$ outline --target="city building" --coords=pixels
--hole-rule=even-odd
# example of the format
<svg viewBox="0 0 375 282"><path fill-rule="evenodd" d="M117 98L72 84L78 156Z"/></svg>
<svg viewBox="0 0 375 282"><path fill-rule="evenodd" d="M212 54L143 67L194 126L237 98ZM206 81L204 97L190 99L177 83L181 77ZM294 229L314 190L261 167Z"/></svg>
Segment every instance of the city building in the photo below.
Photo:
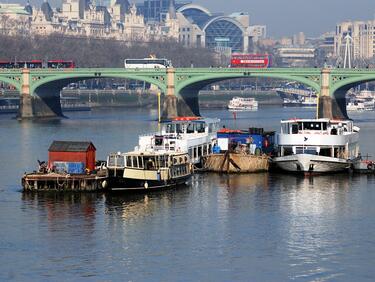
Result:
<svg viewBox="0 0 375 282"><path fill-rule="evenodd" d="M202 6L191 3L180 3L176 4L174 0L145 0L142 5L130 4L128 0L111 0L108 7L103 5L97 5L95 1L83 0L63 0L61 8L52 8L47 0L44 0L40 7L33 7L28 3L26 7L16 4L0 4L0 31L11 34L20 32L43 35L58 33L70 36L102 38L109 38L126 41L142 41L172 39L180 42L187 47L198 47L209 48L222 55L229 56L235 52L248 52L250 44L266 37L266 26L250 26L250 18L247 13L239 12L226 15L219 13L214 14Z"/></svg>
<svg viewBox="0 0 375 282"><path fill-rule="evenodd" d="M6 34L10 35L23 34L28 33L31 23L31 19L32 9L28 2L27 7L16 4L6 4L0 3L0 34Z"/></svg>
<svg viewBox="0 0 375 282"><path fill-rule="evenodd" d="M345 49L346 41L346 36L349 35L350 36L352 56L353 59L369 59L374 57L375 51L375 18L374 20L364 21L347 21L340 23L336 26L336 29L334 41L334 53L336 57L340 58L344 58Z"/></svg>
<svg viewBox="0 0 375 282"><path fill-rule="evenodd" d="M217 14L213 14L207 9L199 5L190 3L185 5L180 6L177 10L177 14L180 24L180 41L186 46L199 46L209 48L221 53L225 53L229 54L235 52L248 52L249 46L249 40L257 36L262 32L256 28L251 29L249 15L246 13L234 13L229 15ZM251 31L255 32L252 34Z"/></svg>

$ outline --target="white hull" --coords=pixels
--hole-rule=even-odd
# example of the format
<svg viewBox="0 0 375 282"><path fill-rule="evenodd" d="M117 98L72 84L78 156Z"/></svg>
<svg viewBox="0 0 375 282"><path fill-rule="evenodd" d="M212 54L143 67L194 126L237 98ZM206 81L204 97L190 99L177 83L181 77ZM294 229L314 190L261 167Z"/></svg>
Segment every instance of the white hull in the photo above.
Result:
<svg viewBox="0 0 375 282"><path fill-rule="evenodd" d="M258 106L254 106L238 107L228 106L228 109L231 111L250 111L257 110L258 108Z"/></svg>
<svg viewBox="0 0 375 282"><path fill-rule="evenodd" d="M283 170L292 172L313 173L319 173L338 172L346 170L350 167L350 161L345 159L329 157L316 155L306 154L298 154L281 157L277 157L272 160L277 166Z"/></svg>

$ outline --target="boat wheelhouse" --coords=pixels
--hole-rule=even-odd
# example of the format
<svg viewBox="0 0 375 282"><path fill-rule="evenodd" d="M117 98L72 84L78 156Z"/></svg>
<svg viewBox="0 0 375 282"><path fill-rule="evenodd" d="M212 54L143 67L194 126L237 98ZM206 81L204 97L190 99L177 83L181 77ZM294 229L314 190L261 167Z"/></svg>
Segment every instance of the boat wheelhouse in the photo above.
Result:
<svg viewBox="0 0 375 282"><path fill-rule="evenodd" d="M201 164L202 160L202 157L207 156L212 150L213 145L216 139L216 134L219 128L219 119L192 117L180 117L161 123L161 129L159 132L141 136L139 138L139 144L136 150L145 151L174 152L187 152L190 158L190 161L194 164Z"/></svg>
<svg viewBox="0 0 375 282"><path fill-rule="evenodd" d="M231 100L229 101L228 108L230 110L236 110L240 111L249 110L256 110L258 107L258 102L254 99L256 98L247 98L239 97L235 97Z"/></svg>
<svg viewBox="0 0 375 282"><path fill-rule="evenodd" d="M109 155L107 160L108 178L108 186L110 191L141 190L151 190L171 187L186 183L192 174L191 166L188 154L186 153L164 152L152 151L154 152L132 151L134 152L120 153L113 153Z"/></svg>
<svg viewBox="0 0 375 282"><path fill-rule="evenodd" d="M278 156L273 159L274 163L283 170L297 172L329 172L342 171L349 168L352 162L358 157L359 151L359 128L353 125L351 120L310 119L309 119L293 119L281 121L281 131L276 137L276 142L278 149Z"/></svg>

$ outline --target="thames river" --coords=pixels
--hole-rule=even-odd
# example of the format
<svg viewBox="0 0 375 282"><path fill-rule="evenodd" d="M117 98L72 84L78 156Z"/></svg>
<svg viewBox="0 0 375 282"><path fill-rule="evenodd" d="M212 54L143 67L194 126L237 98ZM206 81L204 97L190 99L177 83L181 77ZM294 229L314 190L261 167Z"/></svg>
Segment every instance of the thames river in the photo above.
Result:
<svg viewBox="0 0 375 282"><path fill-rule="evenodd" d="M340 174L310 177L273 173L237 175L222 175L210 173L194 175L191 186L148 194L47 194L25 194L21 192L20 179L24 172L37 169L37 160L47 160L49 146L53 140L90 140L97 147L97 159L104 159L108 153L133 149L140 134L156 131L156 110L123 109L102 109L79 113L68 113L69 119L52 122L19 122L8 115L0 115L0 281L81 281L304 281L375 281L375 176ZM238 113L236 121L227 110L202 110L204 116L220 118L223 126L240 128L263 127L267 130L278 130L280 119L295 117L314 117L314 109L267 107L254 112ZM370 154L375 159L375 112L351 113L352 118L361 129L360 134L362 155Z"/></svg>

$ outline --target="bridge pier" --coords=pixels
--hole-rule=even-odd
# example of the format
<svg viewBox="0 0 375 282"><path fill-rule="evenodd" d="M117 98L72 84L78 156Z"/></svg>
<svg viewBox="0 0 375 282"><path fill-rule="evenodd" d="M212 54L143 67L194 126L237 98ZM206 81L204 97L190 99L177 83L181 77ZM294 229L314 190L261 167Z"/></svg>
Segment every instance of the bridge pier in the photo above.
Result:
<svg viewBox="0 0 375 282"><path fill-rule="evenodd" d="M331 119L333 118L332 111L332 99L330 95L330 84L329 86L330 80L330 69L322 69L321 74L321 86L320 95L318 99L318 103L317 118L327 118Z"/></svg>
<svg viewBox="0 0 375 282"><path fill-rule="evenodd" d="M60 101L60 88L55 86L55 87L49 85L40 87L35 91L35 95L31 95L30 80L30 69L22 69L22 86L21 91L20 104L17 119L22 120L26 119L45 118L58 118L63 117Z"/></svg>
<svg viewBox="0 0 375 282"><path fill-rule="evenodd" d="M191 99L187 99L183 96L181 97L176 95L175 90L175 68L167 68L167 92L164 98L163 109L162 119L169 119L181 116L196 116L197 114L191 106ZM198 107L198 100L196 96L195 101ZM198 116L199 114L199 106L198 109Z"/></svg>

